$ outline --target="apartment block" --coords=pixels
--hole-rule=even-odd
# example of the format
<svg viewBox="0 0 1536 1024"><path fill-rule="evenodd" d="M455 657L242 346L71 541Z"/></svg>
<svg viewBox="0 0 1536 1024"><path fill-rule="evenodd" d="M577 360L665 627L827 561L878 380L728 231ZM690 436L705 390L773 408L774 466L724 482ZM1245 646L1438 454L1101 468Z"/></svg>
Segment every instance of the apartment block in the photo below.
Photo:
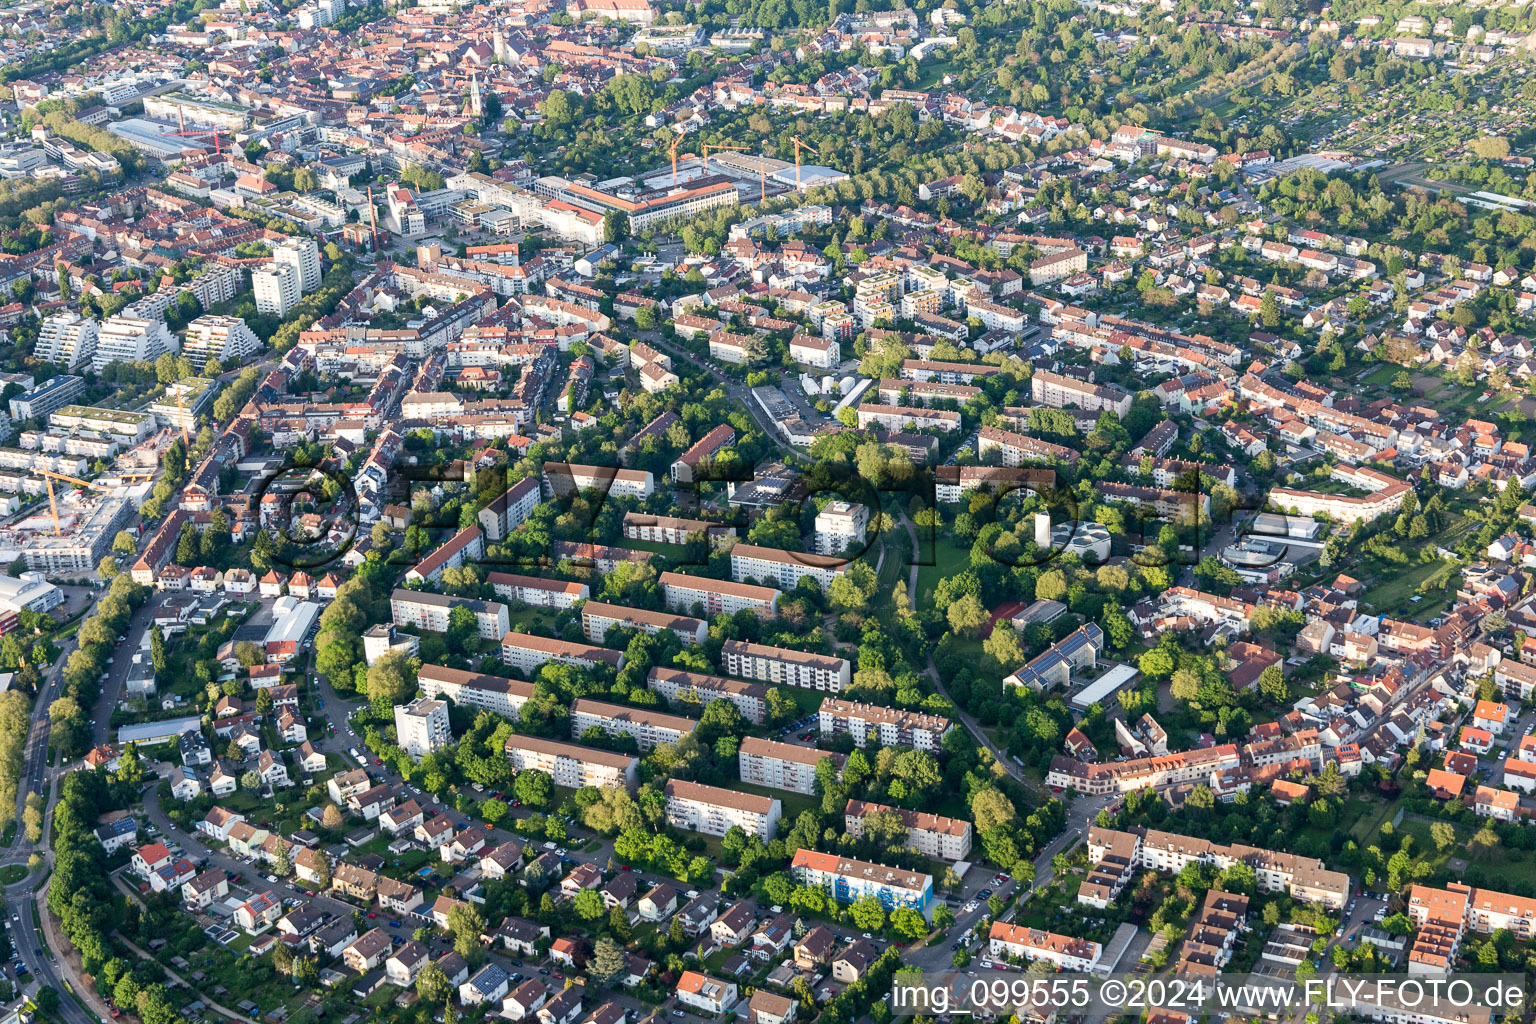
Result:
<svg viewBox="0 0 1536 1024"><path fill-rule="evenodd" d="M540 486L536 478L529 477L516 482L479 512L478 519L487 539L496 542L502 541L524 522L541 500Z"/></svg>
<svg viewBox="0 0 1536 1024"><path fill-rule="evenodd" d="M670 474L674 483L690 483L695 481L699 464L713 458L726 448L735 443L736 437L734 429L727 425L718 425L678 457L669 468Z"/></svg>
<svg viewBox="0 0 1536 1024"><path fill-rule="evenodd" d="M258 312L269 316L284 317L296 307L302 298L301 272L293 264L272 262L252 271L252 282L255 304Z"/></svg>
<svg viewBox="0 0 1536 1024"><path fill-rule="evenodd" d="M921 750L937 750L943 738L953 726L949 719L929 714L853 702L830 697L823 700L819 714L820 735L827 736L849 733L858 747L865 747L872 736L883 746L903 746Z"/></svg>
<svg viewBox="0 0 1536 1024"><path fill-rule="evenodd" d="M624 536L628 539L682 545L697 537L707 536L713 546L720 546L727 543L738 534L736 527L711 521L667 516L659 516L638 512L630 511L625 513L623 521Z"/></svg>
<svg viewBox="0 0 1536 1024"><path fill-rule="evenodd" d="M831 758L840 776L847 759L844 755L793 744L788 744L756 737L744 737L741 742L738 751L739 776L743 782L808 795L814 795L815 769L822 760Z"/></svg>
<svg viewBox="0 0 1536 1024"><path fill-rule="evenodd" d="M767 691L766 685L654 665L648 672L647 686L672 702L685 698L698 701L702 706L719 699L731 701L743 718L755 724L761 724L764 716Z"/></svg>
<svg viewBox="0 0 1536 1024"><path fill-rule="evenodd" d="M61 407L49 413L48 421L51 429L65 431L88 431L103 435L127 445L135 444L149 437L156 428L155 417L149 413L70 404Z"/></svg>
<svg viewBox="0 0 1536 1024"><path fill-rule="evenodd" d="M621 787L634 790L637 780L638 758L630 755L515 733L507 738L505 750L514 773L526 770L537 770L549 775L557 786L574 789L586 787L605 788Z"/></svg>
<svg viewBox="0 0 1536 1024"><path fill-rule="evenodd" d="M260 350L261 342L241 318L221 315L205 315L197 318L188 325L182 351L200 373L210 360L216 360L224 368L232 368Z"/></svg>
<svg viewBox="0 0 1536 1024"><path fill-rule="evenodd" d="M665 789L667 821L675 827L722 837L731 827L739 827L750 836L756 835L766 843L775 837L778 822L782 814L782 803L778 799L677 779L666 782Z"/></svg>
<svg viewBox="0 0 1536 1024"><path fill-rule="evenodd" d="M1029 463L1047 462L1057 460L1070 464L1078 461L1079 453L1070 448L997 427L983 425L978 432L978 452L983 457L994 451L998 451L1003 467L1016 468Z"/></svg>
<svg viewBox="0 0 1536 1024"><path fill-rule="evenodd" d="M502 639L499 658L509 666L529 675L548 662L574 665L584 668L594 668L600 665L606 665L616 670L623 667L625 657L623 652L603 647L522 633L509 632Z"/></svg>
<svg viewBox="0 0 1536 1024"><path fill-rule="evenodd" d="M1125 832L1093 826L1089 828L1088 845L1090 864L1099 865L1112 853L1114 878L1091 871L1079 893L1078 901L1098 907L1105 892L1122 887L1137 870L1152 870L1175 875L1190 863L1209 864L1221 870L1241 861L1253 869L1260 892L1285 892L1298 901L1318 903L1331 911L1341 909L1347 902L1351 891L1349 875L1327 869L1321 860L1238 844L1224 845L1202 839L1141 828Z"/></svg>
<svg viewBox="0 0 1536 1024"><path fill-rule="evenodd" d="M869 520L869 511L865 505L843 501L831 501L819 511L814 521L814 545L817 554L825 556L838 556L849 550L862 550L865 543Z"/></svg>
<svg viewBox="0 0 1536 1024"><path fill-rule="evenodd" d="M748 611L764 618L775 617L781 592L774 588L694 576L668 571L660 574L658 581L668 608L680 612L692 611L696 605L701 607L705 615L734 614L739 611Z"/></svg>
<svg viewBox="0 0 1536 1024"><path fill-rule="evenodd" d="M1084 972L1094 970L1098 965L1102 950L1099 944L1092 941L1033 928L994 921L989 932L989 952L994 959L1017 959L1048 962L1065 971Z"/></svg>
<svg viewBox="0 0 1536 1024"><path fill-rule="evenodd" d="M562 463L545 463L543 467L545 491L548 495L566 497L588 489L607 495L645 499L654 492L654 477L650 472L589 465Z"/></svg>
<svg viewBox="0 0 1536 1024"><path fill-rule="evenodd" d="M418 760L430 753L443 749L451 743L453 739L449 723L448 706L444 701L426 697L417 699L406 705L397 705L393 708L399 746L408 754Z"/></svg>
<svg viewBox="0 0 1536 1024"><path fill-rule="evenodd" d="M589 601L582 607L582 621L585 634L592 643L602 644L610 628L617 627L634 628L652 635L668 630L673 631L686 646L702 642L707 634L707 623L700 619L610 604L605 602Z"/></svg>
<svg viewBox="0 0 1536 1024"><path fill-rule="evenodd" d="M950 861L966 860L972 845L972 826L968 821L857 800L850 800L845 811L846 832L857 837L862 837L864 818L873 813L895 813L907 826L907 845L931 859Z"/></svg>
<svg viewBox="0 0 1536 1024"><path fill-rule="evenodd" d="M405 574L405 580L414 583L437 581L446 569L479 562L484 556L484 542L483 533L478 526L469 526L441 544Z"/></svg>
<svg viewBox="0 0 1536 1024"><path fill-rule="evenodd" d="M742 543L738 543L731 548L732 579L738 582L756 580L775 586L781 590L792 590L802 578L812 577L824 591L836 577L845 573L847 564L844 559Z"/></svg>
<svg viewBox="0 0 1536 1024"><path fill-rule="evenodd" d="M455 704L483 709L513 720L520 718L520 710L534 694L533 683L430 664L421 666L418 676L418 684L427 697L452 700Z"/></svg>
<svg viewBox="0 0 1536 1024"><path fill-rule="evenodd" d="M798 883L824 890L840 902L851 903L866 895L875 897L885 908L909 907L929 916L933 895L932 875L799 848L792 859L791 872Z"/></svg>
<svg viewBox="0 0 1536 1024"><path fill-rule="evenodd" d="M1213 747L1121 761L1090 763L1064 756L1053 757L1046 779L1048 785L1091 795L1101 795L1190 783L1208 782L1212 778L1238 769L1243 761L1236 744L1223 744Z"/></svg>
<svg viewBox="0 0 1536 1024"><path fill-rule="evenodd" d="M1092 411L1109 410L1122 417L1129 412L1133 399L1131 393L1113 385L1100 385L1044 370L1037 369L1031 380L1031 393L1034 401L1042 405L1058 408L1074 407Z"/></svg>
<svg viewBox="0 0 1536 1024"><path fill-rule="evenodd" d="M34 356L39 360L57 364L68 370L74 369L93 357L97 346L98 328L96 322L73 312L64 312L47 318L41 326L34 348Z"/></svg>
<svg viewBox="0 0 1536 1024"><path fill-rule="evenodd" d="M178 352L180 344L163 321L118 314L104 321L98 332L96 350L92 359L92 369L98 373L109 363L118 361L125 362L155 361L161 354Z"/></svg>
<svg viewBox="0 0 1536 1024"><path fill-rule="evenodd" d="M857 425L860 430L875 428L897 431L934 429L946 432L958 431L961 425L961 414L955 411L911 406L885 405L874 403L861 403L856 410Z"/></svg>
<svg viewBox="0 0 1536 1024"><path fill-rule="evenodd" d="M485 639L500 640L510 630L506 606L498 602L491 602L399 589L395 589L391 596L392 622L398 627L409 627L435 632L447 632L450 612L456 607L467 607L475 616L478 634Z"/></svg>
<svg viewBox="0 0 1536 1024"><path fill-rule="evenodd" d="M587 728L596 727L611 735L629 735L635 739L641 751L647 751L662 742L673 743L692 732L697 724L694 720L641 708L627 707L589 699L580 698L571 705L571 722L572 736L578 739Z"/></svg>
<svg viewBox="0 0 1536 1024"><path fill-rule="evenodd" d="M835 693L851 682L851 664L847 659L752 643L733 639L724 641L721 654L725 671L733 676L778 685L789 685Z"/></svg>
<svg viewBox="0 0 1536 1024"><path fill-rule="evenodd" d="M519 601L526 605L559 609L570 609L577 603L590 598L590 588L586 584L540 578L510 573L490 572L485 579L499 598L509 601Z"/></svg>
<svg viewBox="0 0 1536 1024"><path fill-rule="evenodd" d="M68 405L85 391L84 377L61 374L31 388L9 400L9 409L12 420L24 420L44 417Z"/></svg>
<svg viewBox="0 0 1536 1024"><path fill-rule="evenodd" d="M308 294L321 286L322 272L318 247L315 239L307 236L291 236L288 241L274 247L272 251L272 258L275 263L291 265L298 272L301 294Z"/></svg>

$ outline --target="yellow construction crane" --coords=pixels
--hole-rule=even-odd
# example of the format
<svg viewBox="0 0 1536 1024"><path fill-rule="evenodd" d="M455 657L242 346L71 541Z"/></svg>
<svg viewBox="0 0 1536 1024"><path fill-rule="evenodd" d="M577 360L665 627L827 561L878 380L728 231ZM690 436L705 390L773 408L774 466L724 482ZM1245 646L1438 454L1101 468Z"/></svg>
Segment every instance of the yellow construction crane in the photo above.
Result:
<svg viewBox="0 0 1536 1024"><path fill-rule="evenodd" d="M703 158L703 167L705 175L709 173L708 159L711 149L717 152L726 151L746 151L748 147L735 145L721 144L714 145L708 144L704 144L702 148Z"/></svg>
<svg viewBox="0 0 1536 1024"><path fill-rule="evenodd" d="M44 477L47 489L56 537L62 535L53 481L57 479L95 490L110 492L114 489L101 484L67 475L45 470L35 470L38 474Z"/></svg>
<svg viewBox="0 0 1536 1024"><path fill-rule="evenodd" d="M673 135L669 148L669 152L671 161L672 179L672 185L677 185L677 179L678 147L682 137L678 135Z"/></svg>
<svg viewBox="0 0 1536 1024"><path fill-rule="evenodd" d="M801 163L800 154L802 149L819 156L819 150L803 142L798 135L792 137L791 141L794 147L797 191L801 186Z"/></svg>
<svg viewBox="0 0 1536 1024"><path fill-rule="evenodd" d="M191 446L190 441L183 404L183 389L177 385L172 384L171 387L175 388L178 413L178 419L180 423L183 435L184 445L190 457Z"/></svg>

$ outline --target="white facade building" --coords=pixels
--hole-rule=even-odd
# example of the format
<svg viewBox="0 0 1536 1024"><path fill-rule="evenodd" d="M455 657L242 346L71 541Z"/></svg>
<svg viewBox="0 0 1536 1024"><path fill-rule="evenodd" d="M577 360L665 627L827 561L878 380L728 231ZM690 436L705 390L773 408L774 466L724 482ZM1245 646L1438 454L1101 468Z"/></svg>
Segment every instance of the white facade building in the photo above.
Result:
<svg viewBox="0 0 1536 1024"><path fill-rule="evenodd" d="M117 315L106 320L99 329L96 349L92 361L92 369L99 372L108 364L115 361L134 362L151 361L168 352L173 353L179 350L177 339L170 332L164 322L123 315Z"/></svg>
<svg viewBox="0 0 1536 1024"><path fill-rule="evenodd" d="M188 325L182 351L200 373L210 359L217 361L227 369L232 367L257 351L262 344L242 318L222 315L204 315L194 320Z"/></svg>
<svg viewBox="0 0 1536 1024"><path fill-rule="evenodd" d="M416 699L409 704L395 706L394 712L398 744L409 755L418 760L430 753L443 749L453 741L449 721L448 706L444 701L426 697Z"/></svg>
<svg viewBox="0 0 1536 1024"><path fill-rule="evenodd" d="M291 263L273 262L253 271L252 280L255 303L258 311L264 314L281 317L286 316L299 302L302 296L302 279L300 270Z"/></svg>
<svg viewBox="0 0 1536 1024"><path fill-rule="evenodd" d="M72 312L66 312L47 318L42 324L34 349L34 356L40 360L60 365L67 370L71 370L92 358L96 352L99 328L96 322Z"/></svg>

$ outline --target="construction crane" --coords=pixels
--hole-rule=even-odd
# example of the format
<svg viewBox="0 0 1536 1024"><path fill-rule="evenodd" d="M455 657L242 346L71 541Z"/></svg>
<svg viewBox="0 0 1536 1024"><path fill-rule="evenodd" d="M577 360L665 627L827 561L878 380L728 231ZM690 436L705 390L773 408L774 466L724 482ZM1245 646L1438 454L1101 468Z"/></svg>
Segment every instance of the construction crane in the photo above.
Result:
<svg viewBox="0 0 1536 1024"><path fill-rule="evenodd" d="M185 124L184 109L178 105L178 116L179 130L175 132L163 132L159 137L189 137L200 138L212 136L215 145L216 155L222 155L220 136L224 133L216 129L198 129L188 130Z"/></svg>
<svg viewBox="0 0 1536 1024"><path fill-rule="evenodd" d="M367 195L370 212L370 221L372 237L372 249L376 254L379 250L379 245L376 213L376 209L373 199L373 186L369 184Z"/></svg>
<svg viewBox="0 0 1536 1024"><path fill-rule="evenodd" d="M711 145L707 144L702 145L703 159L703 167L705 175L709 173L708 159L710 151L713 149L717 152L726 151L745 151L749 147L724 144Z"/></svg>
<svg viewBox="0 0 1536 1024"><path fill-rule="evenodd" d="M62 535L53 481L57 479L95 490L110 492L114 489L101 484L71 476L46 470L34 470L45 479L56 537Z"/></svg>
<svg viewBox="0 0 1536 1024"><path fill-rule="evenodd" d="M677 176L679 155L678 148L683 136L679 135L674 135L668 148L671 161L672 177L672 185L675 186L678 182ZM690 159L692 155L687 153L682 154L682 159Z"/></svg>
<svg viewBox="0 0 1536 1024"><path fill-rule="evenodd" d="M179 423L181 427L185 448L190 454L191 445L183 403L183 389L178 385L170 385L175 389Z"/></svg>
<svg viewBox="0 0 1536 1024"><path fill-rule="evenodd" d="M791 141L794 147L797 191L801 186L801 163L800 154L802 149L819 156L819 150L803 142L798 135L792 137Z"/></svg>

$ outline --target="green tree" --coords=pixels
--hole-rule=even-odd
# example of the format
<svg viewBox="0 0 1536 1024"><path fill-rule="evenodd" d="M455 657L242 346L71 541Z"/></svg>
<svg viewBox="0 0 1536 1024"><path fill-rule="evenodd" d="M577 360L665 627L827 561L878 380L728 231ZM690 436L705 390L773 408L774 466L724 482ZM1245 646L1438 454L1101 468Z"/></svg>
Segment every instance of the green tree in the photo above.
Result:
<svg viewBox="0 0 1536 1024"><path fill-rule="evenodd" d="M595 889L583 889L572 899L572 905L579 917L586 921L595 921L603 915L605 907L602 897Z"/></svg>
<svg viewBox="0 0 1536 1024"><path fill-rule="evenodd" d="M988 620L987 611L975 595L967 593L950 603L946 616L952 630L960 636L975 637Z"/></svg>
<svg viewBox="0 0 1536 1024"><path fill-rule="evenodd" d="M623 211L609 210L604 214L603 221L604 240L611 243L620 243L628 237L630 229L628 217Z"/></svg>
<svg viewBox="0 0 1536 1024"><path fill-rule="evenodd" d="M851 906L851 918L855 926L866 932L874 933L884 929L886 921L886 913L879 900L870 894L856 899Z"/></svg>
<svg viewBox="0 0 1536 1024"><path fill-rule="evenodd" d="M547 773L534 769L520 771L513 782L513 790L518 800L532 808L543 809L548 807L554 792L553 781Z"/></svg>
<svg viewBox="0 0 1536 1024"><path fill-rule="evenodd" d="M394 706L405 702L417 687L417 674L420 663L401 652L393 651L386 654L367 670L366 682L368 699L375 709L381 713L391 710ZM454 610L466 610L460 607Z"/></svg>
<svg viewBox="0 0 1536 1024"><path fill-rule="evenodd" d="M588 978L595 984L601 986L611 986L627 969L627 955L622 947L612 939L604 935L595 942L593 956L587 966Z"/></svg>
<svg viewBox="0 0 1536 1024"><path fill-rule="evenodd" d="M481 950L481 936L485 930L485 921L474 905L467 903L460 903L451 908L448 915L448 929L453 938L454 950L467 960L474 962L478 960Z"/></svg>

